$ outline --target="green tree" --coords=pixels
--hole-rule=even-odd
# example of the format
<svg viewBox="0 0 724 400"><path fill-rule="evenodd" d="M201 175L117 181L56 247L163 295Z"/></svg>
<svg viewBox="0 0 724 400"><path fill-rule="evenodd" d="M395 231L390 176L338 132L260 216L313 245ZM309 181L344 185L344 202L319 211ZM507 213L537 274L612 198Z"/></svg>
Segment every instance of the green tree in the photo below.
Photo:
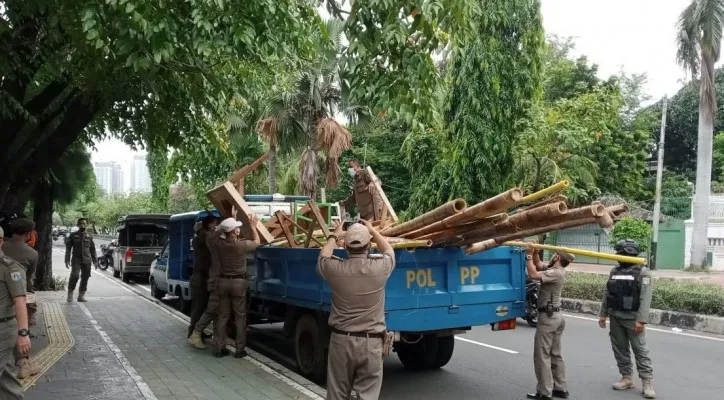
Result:
<svg viewBox="0 0 724 400"><path fill-rule="evenodd" d="M699 116L694 214L690 263L692 267L701 267L706 265L707 231L709 211L709 201L711 182L712 146L714 123L717 107L714 64L719 60L724 22L724 0L693 0L682 13L678 23L678 44L677 59L682 66L691 72L694 79L699 78Z"/></svg>
<svg viewBox="0 0 724 400"><path fill-rule="evenodd" d="M168 200L168 206L167 211L172 214L176 214L191 211L195 211L200 209L203 207L200 203L194 190L190 185L183 183L181 184L172 186L171 189Z"/></svg>
<svg viewBox="0 0 724 400"><path fill-rule="evenodd" d="M610 234L609 242L612 246L619 240L626 239L630 239L637 242L642 252L647 252L650 246L652 235L652 229L650 224L646 221L634 217L626 216L616 223Z"/></svg>
<svg viewBox="0 0 724 400"><path fill-rule="evenodd" d="M305 0L285 0L270 2L214 2L111 0L102 2L45 0L4 1L0 24L0 51L4 55L0 67L0 170L0 208L19 208L31 195L28 183L40 180L66 149L81 136L99 138L109 131L130 144L139 144L159 137L164 144L179 145L184 137L208 134L206 118L222 119L230 99L246 89L242 81L248 77L248 69L240 68L241 60L257 69L284 64L293 65L309 54L311 30L318 24L318 16L313 4Z"/></svg>
<svg viewBox="0 0 724 400"><path fill-rule="evenodd" d="M573 60L570 53L575 49L574 39L570 37L559 37L551 34L547 39L544 55L543 91L545 100L550 102L574 97L591 91L600 85L600 81L597 76L598 70L598 65L590 64L585 54Z"/></svg>
<svg viewBox="0 0 724 400"><path fill-rule="evenodd" d="M343 152L352 146L352 138L346 128L333 119L336 114L342 114L352 123L363 123L370 117L366 108L349 104L340 75L340 60L338 56L341 46L341 39L343 24L337 20L330 20L325 22L323 31L314 37L317 44L317 58L306 68L298 76L293 90L276 95L266 101L263 114L264 118L259 125L260 131L274 148L279 144L289 148L299 148L301 144L306 147L302 154L300 165L300 191L315 199L319 182L319 152L323 153L326 173L325 186L333 187L337 184L341 172L337 161Z"/></svg>

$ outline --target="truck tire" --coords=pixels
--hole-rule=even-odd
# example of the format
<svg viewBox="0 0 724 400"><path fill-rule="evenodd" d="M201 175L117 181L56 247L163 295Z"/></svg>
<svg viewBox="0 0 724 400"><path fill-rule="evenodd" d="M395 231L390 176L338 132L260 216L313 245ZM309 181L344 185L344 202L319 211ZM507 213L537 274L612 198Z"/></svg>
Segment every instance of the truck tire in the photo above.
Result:
<svg viewBox="0 0 724 400"><path fill-rule="evenodd" d="M316 383L323 384L326 380L327 358L326 350L328 341L328 337L324 332L326 331L318 322L314 315L310 314L304 314L299 319L296 324L294 339L295 351L297 365L302 375Z"/></svg>
<svg viewBox="0 0 724 400"><path fill-rule="evenodd" d="M406 369L418 371L434 368L437 363L438 349L438 340L434 334L426 334L418 342L412 343L399 342L397 349L398 358Z"/></svg>
<svg viewBox="0 0 724 400"><path fill-rule="evenodd" d="M120 278L120 270L119 270L114 267L113 268L113 277L116 278Z"/></svg>
<svg viewBox="0 0 724 400"><path fill-rule="evenodd" d="M441 368L447 364L451 359L454 352L455 339L454 335L449 335L451 336L439 337L437 339L437 353L435 361L431 367L433 369L437 369Z"/></svg>
<svg viewBox="0 0 724 400"><path fill-rule="evenodd" d="M132 275L123 271L121 271L122 281L125 283L130 283L131 281Z"/></svg>
<svg viewBox="0 0 724 400"><path fill-rule="evenodd" d="M158 300L162 300L165 296L166 292L159 290L156 284L155 279L151 279L150 282L150 287L151 293L154 298Z"/></svg>

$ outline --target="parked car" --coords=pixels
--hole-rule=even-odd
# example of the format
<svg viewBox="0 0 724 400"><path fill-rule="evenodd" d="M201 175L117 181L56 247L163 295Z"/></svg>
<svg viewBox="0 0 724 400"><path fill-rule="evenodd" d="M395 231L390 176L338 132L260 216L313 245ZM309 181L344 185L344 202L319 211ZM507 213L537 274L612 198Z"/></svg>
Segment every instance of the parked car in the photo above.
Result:
<svg viewBox="0 0 724 400"><path fill-rule="evenodd" d="M114 277L121 278L124 282L128 282L136 276L145 281L149 278L151 264L154 260L156 254L161 252L166 243L168 235L169 214L135 214L119 218L118 235L118 244L115 248L113 259L113 270Z"/></svg>
<svg viewBox="0 0 724 400"><path fill-rule="evenodd" d="M161 251L155 255L155 260L151 263L150 276L150 287L152 296L159 300L163 299L167 293L167 274L169 255L169 243L168 241Z"/></svg>

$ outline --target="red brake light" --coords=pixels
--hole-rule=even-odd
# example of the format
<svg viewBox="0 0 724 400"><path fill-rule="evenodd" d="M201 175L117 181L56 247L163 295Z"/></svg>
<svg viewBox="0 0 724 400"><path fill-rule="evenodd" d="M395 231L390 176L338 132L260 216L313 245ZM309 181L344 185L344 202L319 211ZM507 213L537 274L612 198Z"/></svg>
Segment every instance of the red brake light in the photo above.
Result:
<svg viewBox="0 0 724 400"><path fill-rule="evenodd" d="M495 331L506 330L515 329L516 327L516 319L509 319L492 324L492 330Z"/></svg>
<svg viewBox="0 0 724 400"><path fill-rule="evenodd" d="M132 249L128 248L125 254L126 262L132 262L133 253Z"/></svg>

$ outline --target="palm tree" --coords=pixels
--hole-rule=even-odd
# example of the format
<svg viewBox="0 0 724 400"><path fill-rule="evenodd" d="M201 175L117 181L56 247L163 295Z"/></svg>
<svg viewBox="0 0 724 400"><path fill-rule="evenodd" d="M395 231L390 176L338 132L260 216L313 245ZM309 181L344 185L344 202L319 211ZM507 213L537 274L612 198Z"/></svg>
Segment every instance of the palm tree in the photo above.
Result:
<svg viewBox="0 0 724 400"><path fill-rule="evenodd" d="M677 61L686 69L690 71L694 80L698 77L700 90L696 181L694 207L694 222L691 251L690 265L696 267L706 266L706 251L708 243L708 231L709 201L711 182L713 123L717 109L714 79L715 75L714 65L719 60L724 22L724 0L693 0L681 14L677 25L678 31L678 42Z"/></svg>
<svg viewBox="0 0 724 400"><path fill-rule="evenodd" d="M341 153L351 147L352 140L349 131L334 119L336 112L344 115L351 124L367 123L370 114L367 108L347 104L347 90L340 77L341 61L339 57L343 27L342 21L332 19L324 23L320 35L317 39L317 59L300 73L293 90L277 94L268 99L264 108L263 117L257 125L257 130L269 143L272 154L270 160L275 159L277 151L287 153L303 149L299 165L299 188L302 193L313 198L317 195L320 155L324 157L326 178L326 186L333 187L338 183L340 172L338 161ZM270 179L276 176L273 173L270 167Z"/></svg>

